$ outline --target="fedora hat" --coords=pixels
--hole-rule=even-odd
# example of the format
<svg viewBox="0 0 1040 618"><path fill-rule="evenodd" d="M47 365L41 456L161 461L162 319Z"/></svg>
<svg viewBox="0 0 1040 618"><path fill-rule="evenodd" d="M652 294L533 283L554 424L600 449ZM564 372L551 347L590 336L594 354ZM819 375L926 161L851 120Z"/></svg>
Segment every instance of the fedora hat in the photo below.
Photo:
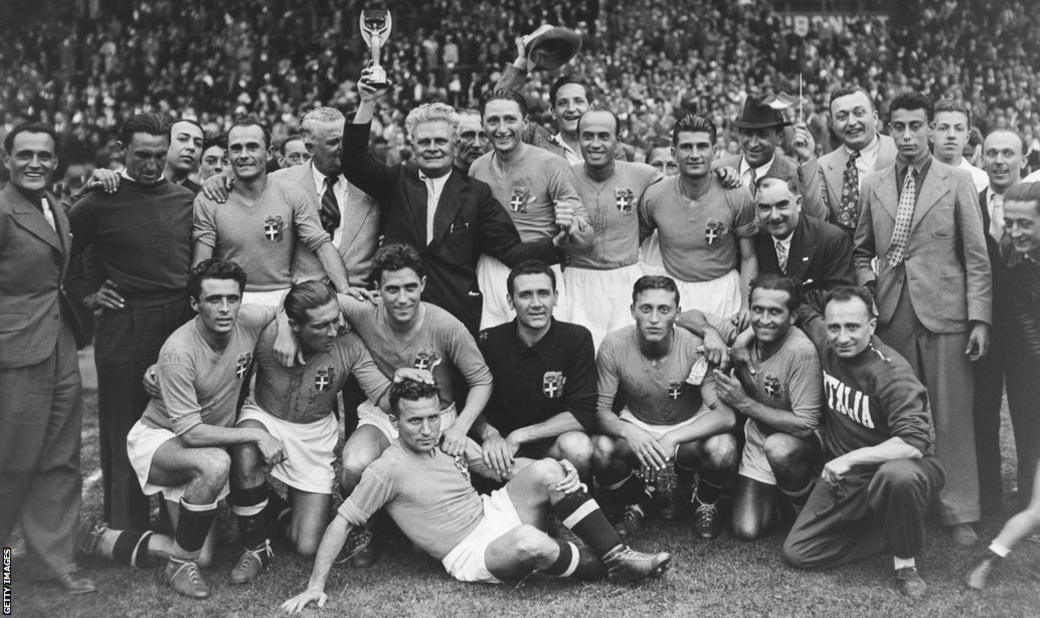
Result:
<svg viewBox="0 0 1040 618"><path fill-rule="evenodd" d="M569 62L579 51L582 43L581 36L573 30L567 28L544 25L531 34L525 46L527 57L534 62L534 70L553 70Z"/></svg>
<svg viewBox="0 0 1040 618"><path fill-rule="evenodd" d="M783 127L791 124L784 119L780 110L775 108L770 104L777 99L773 94L753 94L746 97L743 109L740 116L734 120L734 125L741 129L759 129L775 127Z"/></svg>

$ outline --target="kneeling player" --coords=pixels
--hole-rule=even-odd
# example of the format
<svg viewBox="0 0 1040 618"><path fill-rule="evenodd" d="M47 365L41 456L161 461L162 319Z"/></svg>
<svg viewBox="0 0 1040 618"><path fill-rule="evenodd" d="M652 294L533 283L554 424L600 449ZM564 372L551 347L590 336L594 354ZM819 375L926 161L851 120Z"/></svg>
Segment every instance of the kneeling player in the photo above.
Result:
<svg viewBox="0 0 1040 618"><path fill-rule="evenodd" d="M335 293L324 282L310 281L294 285L283 300L291 331L303 355L305 364L287 368L278 363L275 356L276 324L265 329L256 348L257 380L255 399L244 402L237 427L259 429L277 438L284 445L286 459L269 470L272 476L288 485L291 507L269 492L265 479L265 459L255 444L245 443L234 446L231 482L231 496L245 550L231 575L231 583L244 583L256 577L272 558L267 536L265 509L273 514L276 526L303 556L313 556L329 518L332 491L336 481L333 466L339 426L333 411L336 396L352 373L371 400L388 409L387 394L390 384L355 333L346 332ZM270 500L274 508L266 509Z"/></svg>
<svg viewBox="0 0 1040 618"><path fill-rule="evenodd" d="M306 590L282 604L283 609L295 613L314 600L322 607L327 600L324 587L336 556L352 528L363 525L372 514L384 507L400 528L419 547L441 562L450 575L459 581L493 583L520 579L536 569L551 575L596 578L608 573L613 581L637 581L662 574L672 561L668 553L642 554L623 544L593 500L587 495L573 466L564 460L541 459L522 469L504 488L482 497L470 486L470 469L480 474L494 474L484 464L473 442L465 456L449 456L439 449L441 408L437 386L404 379L390 388L391 415L400 437L364 471L361 482L338 510L337 515L324 533ZM588 545L587 549L551 538L543 531L550 513L556 516Z"/></svg>
<svg viewBox="0 0 1040 618"><path fill-rule="evenodd" d="M508 303L517 315L513 321L482 331L477 342L494 378L492 397L473 428L481 440L486 463L504 478L509 478L514 468L514 457L568 459L584 479L591 470L592 442L585 430L595 426L596 381L593 343L589 330L580 325L556 320L552 314L558 300L555 273L546 263L527 260L512 270L507 279Z"/></svg>
<svg viewBox="0 0 1040 618"><path fill-rule="evenodd" d="M794 567L820 569L846 564L887 550L893 554L897 588L906 596L921 597L928 587L916 571L915 556L924 548L926 512L945 482L943 471L934 455L934 433L926 390L907 361L873 335L877 323L870 294L859 288L841 287L830 292L823 306L829 344L819 352L825 387L826 417L821 434L826 465L783 546L784 558Z"/></svg>
<svg viewBox="0 0 1040 618"><path fill-rule="evenodd" d="M593 469L602 491L628 506L617 530L626 536L639 529L652 496L644 479L653 479L673 460L678 481L677 496L691 488L697 476L695 531L703 538L715 538L720 530L716 503L722 487L732 479L738 462L734 412L716 397L714 379L698 349L702 340L687 330L673 328L679 309L679 293L673 279L663 276L642 276L634 285L632 311L636 324L610 333L603 341L597 359L598 383L597 417L604 435L594 438ZM612 412L618 392L625 406L619 415ZM633 470L633 466L641 467L641 479Z"/></svg>
<svg viewBox="0 0 1040 618"><path fill-rule="evenodd" d="M156 368L161 397L152 398L139 421L129 430L127 451L145 495L163 492L175 527L174 538L147 532L120 531L100 528L93 537L93 552L131 565L146 566L150 557L168 560L163 575L177 593L194 598L209 597L209 588L199 571L199 564L207 565L212 557L212 528L219 500L228 494L228 480L231 461L227 447L244 444L254 444L268 465L278 464L285 458L282 442L267 432L253 427L234 427L238 397L260 334L275 316L275 308L240 304L246 280L245 272L235 263L209 258L194 269L189 280L190 305L199 315L176 330L162 346Z"/></svg>
<svg viewBox="0 0 1040 618"><path fill-rule="evenodd" d="M749 351L751 363L758 369L754 374L743 365L735 377L715 370L716 388L720 399L748 418L744 428L746 440L735 485L732 522L735 535L748 540L757 539L773 524L782 496L786 496L797 511L803 505L812 486L813 476L822 463L819 442L813 432L818 423L822 404L822 378L818 355L813 344L803 332L793 325L793 316L799 305L799 286L794 280L765 274L752 282L749 301L751 324L755 336Z"/></svg>

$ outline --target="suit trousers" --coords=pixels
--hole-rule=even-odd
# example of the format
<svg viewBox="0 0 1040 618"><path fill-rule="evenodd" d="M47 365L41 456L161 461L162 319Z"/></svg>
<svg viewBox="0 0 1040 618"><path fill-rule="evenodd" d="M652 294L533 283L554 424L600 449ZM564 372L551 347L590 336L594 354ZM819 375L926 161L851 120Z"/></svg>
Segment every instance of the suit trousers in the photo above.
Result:
<svg viewBox="0 0 1040 618"><path fill-rule="evenodd" d="M904 280L897 305L889 323L879 327L879 337L908 361L927 390L935 433L935 454L947 476L947 482L939 497L938 517L941 525L947 526L978 521L980 517L978 472L974 426L974 373L972 364L965 353L969 337L968 332L945 334L931 332L918 321ZM928 298L917 302L929 302Z"/></svg>
<svg viewBox="0 0 1040 618"><path fill-rule="evenodd" d="M1031 498L1037 466L1040 461L1040 359L1028 353L1012 353L1007 357L1006 372L1007 390L1010 414L1014 432L1017 456L1017 484L1019 495L1018 509L1024 508Z"/></svg>
<svg viewBox="0 0 1040 618"><path fill-rule="evenodd" d="M15 570L25 574L26 579L51 579L77 570L74 556L81 501L80 457L82 412L77 350L72 330L66 325L60 332L53 352L41 362L24 367L0 369L0 517L0 542L7 542L17 522L21 521L26 547L25 568Z"/></svg>
<svg viewBox="0 0 1040 618"><path fill-rule="evenodd" d="M168 336L192 316L187 298L166 304L148 307L129 307L120 311L105 310L98 321L95 338L95 359L98 375L98 404L100 453L104 494L104 519L115 529L146 530L149 524L149 499L142 493L136 474L129 461L126 446L128 432L140 417L150 400L141 382L147 368L156 362L161 348Z"/></svg>
<svg viewBox="0 0 1040 618"><path fill-rule="evenodd" d="M974 363L974 423L980 494L979 499L982 513L999 513L1003 507L1000 439L1001 409L1005 380L1004 376L1005 346L1000 322L996 321L991 331L990 349L986 357Z"/></svg>
<svg viewBox="0 0 1040 618"><path fill-rule="evenodd" d="M888 551L898 558L911 558L920 554L924 547L926 510L944 484L944 472L934 457L928 456L916 459L900 459L888 461L877 467L862 467L851 470L837 486L819 479L794 524L783 546L784 557L793 566L810 569L824 569L849 563Z"/></svg>

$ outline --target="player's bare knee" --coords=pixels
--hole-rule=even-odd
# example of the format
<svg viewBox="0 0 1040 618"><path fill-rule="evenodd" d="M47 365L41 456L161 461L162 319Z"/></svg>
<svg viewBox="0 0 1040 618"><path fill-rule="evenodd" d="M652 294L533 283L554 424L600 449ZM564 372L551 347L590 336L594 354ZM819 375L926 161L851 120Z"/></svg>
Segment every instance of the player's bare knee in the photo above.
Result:
<svg viewBox="0 0 1040 618"><path fill-rule="evenodd" d="M556 445L563 458L571 462L581 472L587 471L590 468L594 452L594 447L591 439L587 434L575 431L563 434L557 438Z"/></svg>
<svg viewBox="0 0 1040 618"><path fill-rule="evenodd" d="M601 470L609 468L614 458L615 450L615 442L610 436L598 435L591 438L592 446L592 464L595 470Z"/></svg>
<svg viewBox="0 0 1040 618"><path fill-rule="evenodd" d="M801 443L794 437L786 434L776 433L767 437L762 448L767 460L773 470L791 470L805 459L805 454Z"/></svg>
<svg viewBox="0 0 1040 618"><path fill-rule="evenodd" d="M349 451L345 450L342 459L342 469L341 478L345 484L349 482L352 485L356 485L364 471L377 457L372 456L366 449L357 449Z"/></svg>
<svg viewBox="0 0 1040 618"><path fill-rule="evenodd" d="M564 478L564 471L558 460L547 458L543 458L532 463L529 467L530 473L534 475L540 483L551 490L558 482Z"/></svg>
<svg viewBox="0 0 1040 618"><path fill-rule="evenodd" d="M513 549L520 560L533 563L545 559L553 544L545 534L533 526L523 524L513 532Z"/></svg>
<svg viewBox="0 0 1040 618"><path fill-rule="evenodd" d="M739 455L735 438L732 434L720 434L704 439L703 448L704 459L703 464L706 469L718 471L722 471L734 468L737 464Z"/></svg>
<svg viewBox="0 0 1040 618"><path fill-rule="evenodd" d="M231 458L225 449L215 448L200 448L194 455L194 476L203 487L219 491L228 480L231 466Z"/></svg>
<svg viewBox="0 0 1040 618"><path fill-rule="evenodd" d="M759 539L763 533L763 528L760 523L749 517L739 517L734 516L732 523L733 533L739 539L745 541L751 541Z"/></svg>

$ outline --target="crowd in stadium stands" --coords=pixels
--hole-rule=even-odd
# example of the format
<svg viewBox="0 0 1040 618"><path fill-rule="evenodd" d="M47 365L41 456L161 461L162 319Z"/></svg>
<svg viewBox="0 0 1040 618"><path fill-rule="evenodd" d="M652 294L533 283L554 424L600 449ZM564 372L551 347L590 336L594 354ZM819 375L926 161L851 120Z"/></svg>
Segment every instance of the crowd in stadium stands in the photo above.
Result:
<svg viewBox="0 0 1040 618"><path fill-rule="evenodd" d="M728 136L724 146L736 151L734 119L748 90L765 89L798 93L800 77L806 102L802 113L823 152L834 146L825 121L825 94L842 83L859 83L874 95L882 110L897 92L913 87L936 99L946 95L969 102L980 133L1002 126L1018 129L1026 138L1030 170L1040 167L1037 116L1038 65L1029 61L1040 53L1034 32L1038 19L1028 0L928 3L917 0L901 3L892 14L847 17L840 31L824 22L811 24L807 36L798 36L769 1L681 0L554 2L543 0L508 2L438 0L423 3L389 2L395 25L382 61L398 79L383 105L373 135L386 139L391 162L407 156L402 118L418 103L441 100L458 107L470 107L515 55L514 38L546 23L575 27L585 34L583 52L563 71L589 76L599 91L601 104L617 112L627 124L622 140L642 149L687 110L709 114ZM53 123L61 135L64 160L104 165L119 124L135 111L166 111L200 120L209 136L217 136L237 114L257 113L271 124L276 144L297 130L303 113L324 103L349 109L356 105L354 82L367 55L355 24L358 6L323 0L304 4L250 0L184 4L164 0L144 3L131 15L73 22L62 11L29 23L18 35L0 40L0 60L6 68L0 82L0 138L21 119L33 118ZM548 124L548 88L556 75L533 75L524 92L536 121Z"/></svg>

